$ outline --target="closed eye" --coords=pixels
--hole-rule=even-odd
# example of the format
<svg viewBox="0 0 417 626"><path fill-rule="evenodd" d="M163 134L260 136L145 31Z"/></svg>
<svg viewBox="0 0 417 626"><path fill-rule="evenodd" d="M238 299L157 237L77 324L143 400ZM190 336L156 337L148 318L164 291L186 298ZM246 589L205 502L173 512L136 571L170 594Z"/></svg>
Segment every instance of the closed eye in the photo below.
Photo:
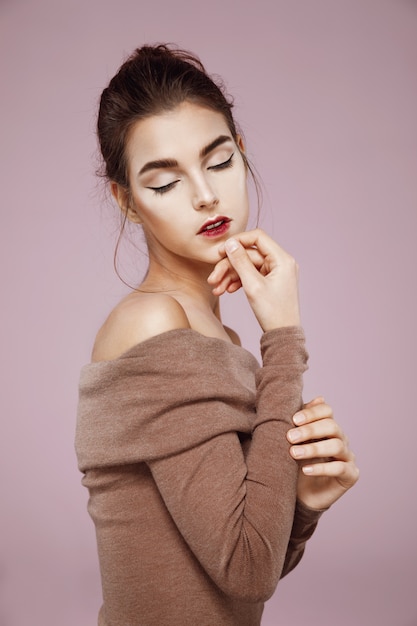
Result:
<svg viewBox="0 0 417 626"><path fill-rule="evenodd" d="M174 187L174 185L178 182L180 181L176 180L166 185L158 187L152 187L150 186L146 188L153 190L156 194L157 194L161 195L167 192Z"/></svg>
<svg viewBox="0 0 417 626"><path fill-rule="evenodd" d="M233 161L232 161L234 154L233 152L229 159L219 164L211 166L207 169L212 170L222 170L232 166L233 165Z"/></svg>

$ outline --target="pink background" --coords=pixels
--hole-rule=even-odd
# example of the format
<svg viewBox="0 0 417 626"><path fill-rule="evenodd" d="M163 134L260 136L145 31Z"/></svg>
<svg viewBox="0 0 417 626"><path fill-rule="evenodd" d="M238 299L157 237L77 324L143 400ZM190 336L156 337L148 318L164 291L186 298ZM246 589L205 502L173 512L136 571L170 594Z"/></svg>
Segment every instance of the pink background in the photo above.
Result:
<svg viewBox="0 0 417 626"><path fill-rule="evenodd" d="M1 257L2 277L1 331L2 373L0 617L1 626L93 626L101 600L93 527L86 513L87 492L81 487L73 448L79 367L88 360L93 335L109 309L126 290L111 270L116 218L94 176L94 117L98 95L127 53L144 42L171 41L197 52L211 72L222 74L236 100L236 115L245 131L249 154L260 172L266 187L262 224L299 260L304 323L311 357L305 397L324 393L349 436L362 472L358 486L325 515L300 567L281 583L265 612L263 626L413 626L417 625L416 456L416 388L417 54L417 4L409 0L266 0L233 2L229 0L139 2L135 0L0 0L1 152ZM224 319L237 327L247 348L257 351L259 333L253 320L242 321L242 299L238 294L224 302Z"/></svg>

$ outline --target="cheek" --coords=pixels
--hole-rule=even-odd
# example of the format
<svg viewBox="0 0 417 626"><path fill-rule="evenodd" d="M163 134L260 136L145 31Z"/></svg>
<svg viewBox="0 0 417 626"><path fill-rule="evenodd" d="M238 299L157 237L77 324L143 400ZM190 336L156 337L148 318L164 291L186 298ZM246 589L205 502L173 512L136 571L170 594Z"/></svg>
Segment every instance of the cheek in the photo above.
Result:
<svg viewBox="0 0 417 626"><path fill-rule="evenodd" d="M233 194L241 209L248 211L249 205L248 194L247 179L246 172L242 173L239 173L234 182L233 190Z"/></svg>
<svg viewBox="0 0 417 626"><path fill-rule="evenodd" d="M243 163L242 163L240 168L236 171L236 184L238 188L241 193L246 193L247 191L248 173L246 168Z"/></svg>
<svg viewBox="0 0 417 626"><path fill-rule="evenodd" d="M146 202L142 199L141 201L137 198L136 206L138 215L140 216L142 228L148 241L163 239L164 240L169 240L176 237L178 240L178 229L180 226L181 217L175 209L175 205L169 199L162 196L160 198L155 196L155 199L147 197Z"/></svg>
<svg viewBox="0 0 417 626"><path fill-rule="evenodd" d="M225 198L239 200L241 202L244 197L247 196L247 180L246 171L241 168L237 168L230 172L229 176L224 178L220 183L220 190Z"/></svg>
<svg viewBox="0 0 417 626"><path fill-rule="evenodd" d="M145 198L138 194L134 195L134 206L137 213L140 217L143 223L151 223L158 220L158 208L156 200L159 200L155 196L155 200L149 195Z"/></svg>

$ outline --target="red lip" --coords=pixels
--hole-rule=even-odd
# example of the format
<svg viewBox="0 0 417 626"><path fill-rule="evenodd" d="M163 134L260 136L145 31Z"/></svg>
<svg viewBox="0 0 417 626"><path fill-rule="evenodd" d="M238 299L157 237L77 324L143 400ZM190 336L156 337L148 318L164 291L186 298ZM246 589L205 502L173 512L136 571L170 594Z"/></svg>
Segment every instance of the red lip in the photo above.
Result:
<svg viewBox="0 0 417 626"><path fill-rule="evenodd" d="M215 216L205 222L197 233L198 234L205 234L209 235L210 233L214 234L220 230L218 229L225 229L226 225L230 223L231 219L224 216ZM214 226L217 224L219 226Z"/></svg>

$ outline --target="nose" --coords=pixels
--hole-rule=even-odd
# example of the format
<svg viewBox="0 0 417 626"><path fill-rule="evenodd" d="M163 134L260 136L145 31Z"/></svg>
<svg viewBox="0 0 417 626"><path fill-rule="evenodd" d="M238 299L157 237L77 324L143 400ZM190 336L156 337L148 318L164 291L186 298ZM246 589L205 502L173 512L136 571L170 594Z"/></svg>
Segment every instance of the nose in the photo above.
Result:
<svg viewBox="0 0 417 626"><path fill-rule="evenodd" d="M199 181L195 183L193 197L193 206L195 210L210 209L214 207L218 204L219 200L214 190L207 180L203 176Z"/></svg>

